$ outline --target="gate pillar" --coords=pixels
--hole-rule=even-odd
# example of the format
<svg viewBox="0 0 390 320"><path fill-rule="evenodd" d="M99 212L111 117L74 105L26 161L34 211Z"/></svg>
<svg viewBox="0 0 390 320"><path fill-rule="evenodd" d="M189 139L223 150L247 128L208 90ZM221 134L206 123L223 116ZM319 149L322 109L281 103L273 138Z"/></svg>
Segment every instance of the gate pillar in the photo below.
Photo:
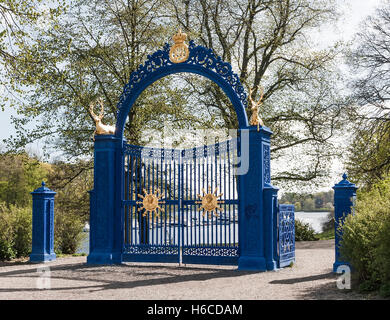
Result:
<svg viewBox="0 0 390 320"><path fill-rule="evenodd" d="M122 262L123 229L122 224L123 215L120 203L123 190L122 171L118 164L122 164L121 158L122 140L112 135L95 135L94 152L94 188L91 193L90 232L90 252L87 258L87 264L114 264Z"/></svg>
<svg viewBox="0 0 390 320"><path fill-rule="evenodd" d="M335 225L335 261L333 265L333 271L337 273L337 268L341 265L350 265L346 262L340 261L339 245L342 235L338 229L340 225L344 222L346 216L351 214L354 204L356 197L356 193L357 189L356 185L352 183L347 180L347 174L343 173L343 180L341 181L333 187L334 191L334 203Z"/></svg>
<svg viewBox="0 0 390 320"><path fill-rule="evenodd" d="M238 176L239 182L239 201L240 215L239 224L240 254L238 265L238 270L254 270L261 271L272 270L276 268L276 263L274 257L274 236L275 228L274 213L275 215L277 189L272 187L271 183L270 166L270 137L272 133L269 128L262 126L258 131L256 126L252 126L241 130L241 163L249 162L247 172Z"/></svg>
<svg viewBox="0 0 390 320"><path fill-rule="evenodd" d="M54 197L56 193L46 187L44 182L42 182L42 186L31 193L33 198L32 227L32 252L30 256L30 262L44 262L56 260L56 255L54 251Z"/></svg>

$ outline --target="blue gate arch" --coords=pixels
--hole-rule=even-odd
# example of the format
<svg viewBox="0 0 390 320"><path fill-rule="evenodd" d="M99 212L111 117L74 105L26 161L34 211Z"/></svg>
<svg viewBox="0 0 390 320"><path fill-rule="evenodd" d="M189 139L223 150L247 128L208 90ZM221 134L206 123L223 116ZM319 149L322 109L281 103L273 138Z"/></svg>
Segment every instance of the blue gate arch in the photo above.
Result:
<svg viewBox="0 0 390 320"><path fill-rule="evenodd" d="M150 244L149 234L153 237L153 226L160 224L150 220L148 214L146 227L142 219L134 222L130 221L134 215L128 208L139 203L137 191L147 186L153 188L155 181L146 183L146 170L140 184L134 189L132 184L133 172L129 178L130 167L137 166L141 170L143 162L153 163L168 156L174 165L177 159L183 159L191 164L192 159L197 154L206 159L211 154L210 150L214 150L216 155L213 160L217 166L217 158L229 159L229 152L234 150L241 159L241 163L247 163L247 167L233 180L239 196L226 199L226 203L237 209L238 236L237 243L219 243L220 247L201 245L191 246L189 242L181 248L189 254L182 260L191 263L206 263L237 264L240 270L274 270L295 260L294 251L281 261L282 252L280 248L294 248L294 238L285 232L293 232L291 228L280 233L278 228L284 222L286 209L280 210L277 200L277 189L271 185L270 160L270 144L271 130L264 126L258 127L248 125L248 118L245 110L247 106L247 95L237 75L233 72L230 64L225 62L210 49L197 45L190 40L188 60L174 64L170 59L170 47L167 43L163 48L148 56L146 62L130 75L129 83L125 87L118 103L117 117L115 134L105 134L95 135L94 150L94 189L90 191L90 252L87 258L87 264L109 264L127 261L176 261L171 258L179 253L180 249L165 242L159 245ZM233 105L238 118L239 132L237 142L230 142L186 150L148 150L148 159L143 159L142 147L126 144L123 138L124 128L129 113L135 101L144 90L155 81L168 75L182 72L198 74L207 78L216 83L225 93ZM183 187L186 177L184 166L179 166L177 179L178 189L177 197L166 201L172 206L195 205L196 201L190 197L184 197ZM236 227L229 231L225 227L225 234L220 233L220 238L226 237L227 232L236 232ZM150 222L152 231L144 231L141 237L141 228L150 230ZM162 231L154 235L162 239ZM184 214L178 221L183 224ZM162 176L162 166L157 173ZM145 258L147 254L147 259L137 260L141 256ZM181 232L179 237L183 237L185 230ZM132 244L132 237L138 243Z"/></svg>
<svg viewBox="0 0 390 320"><path fill-rule="evenodd" d="M150 85L154 82L168 75L185 72L197 74L205 77L216 83L222 89L233 104L238 120L239 128L248 128L248 121L245 109L247 106L247 95L237 75L233 72L230 64L226 62L222 61L221 57L214 54L213 50L200 46L196 46L194 41L189 41L189 56L187 60L181 63L175 63L171 62L169 55L170 44L165 44L164 48L148 56L146 62L130 75L130 79L124 89L117 106L118 110L116 125L116 137L122 138L124 127L128 114L139 95Z"/></svg>

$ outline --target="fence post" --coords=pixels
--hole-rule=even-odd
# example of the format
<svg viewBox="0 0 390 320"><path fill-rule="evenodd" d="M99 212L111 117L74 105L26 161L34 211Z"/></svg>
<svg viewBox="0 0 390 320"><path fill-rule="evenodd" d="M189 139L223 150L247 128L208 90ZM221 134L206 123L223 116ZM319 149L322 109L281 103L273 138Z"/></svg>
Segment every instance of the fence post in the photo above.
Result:
<svg viewBox="0 0 390 320"><path fill-rule="evenodd" d="M94 150L94 185L93 190L90 194L90 248L87 260L88 264L121 264L121 253L123 242L122 224L123 218L123 209L120 202L122 196L123 188L121 160L122 154L122 141L113 135L95 135Z"/></svg>
<svg viewBox="0 0 390 320"><path fill-rule="evenodd" d="M337 228L344 222L346 216L352 213L353 207L355 205L356 195L356 190L358 189L355 184L352 183L347 180L347 175L345 172L343 175L343 180L341 181L333 187L334 191L334 203L335 225L335 262L333 265L333 270L335 273L340 265L350 265L346 262L340 261L339 245L342 235Z"/></svg>
<svg viewBox="0 0 390 320"><path fill-rule="evenodd" d="M241 146L247 142L248 148L246 151L241 147L241 161L249 161L248 170L242 174L238 176L239 188L239 210L240 214L239 221L239 236L240 256L238 262L238 270L248 270L265 271L268 269L273 269L275 265L270 252L272 244L271 219L271 201L274 190L270 190L269 197L266 198L267 204L264 204L264 188L270 184L270 137L272 133L270 129L263 126L258 130L256 126L251 126L247 129L241 129ZM267 214L263 211L268 209Z"/></svg>
<svg viewBox="0 0 390 320"><path fill-rule="evenodd" d="M33 200L32 219L32 252L30 255L30 262L42 262L53 261L56 259L56 255L54 251L54 197L56 193L45 186L45 182L42 182L42 186L32 192L31 192Z"/></svg>

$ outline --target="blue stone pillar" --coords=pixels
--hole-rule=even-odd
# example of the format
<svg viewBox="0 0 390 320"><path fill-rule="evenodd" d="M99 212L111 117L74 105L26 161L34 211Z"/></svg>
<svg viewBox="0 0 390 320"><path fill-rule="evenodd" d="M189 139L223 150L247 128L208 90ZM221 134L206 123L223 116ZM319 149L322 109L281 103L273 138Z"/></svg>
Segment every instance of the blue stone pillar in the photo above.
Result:
<svg viewBox="0 0 390 320"><path fill-rule="evenodd" d="M96 135L94 146L94 188L90 195L90 248L87 260L87 264L120 264L122 260L123 230L123 209L120 203L123 190L122 171L123 164L122 157L122 141L113 135Z"/></svg>
<svg viewBox="0 0 390 320"><path fill-rule="evenodd" d="M53 261L56 259L56 255L54 251L54 197L56 193L45 186L45 182L42 182L42 186L32 192L31 192L33 200L32 219L32 252L30 255L30 262L37 262L35 263Z"/></svg>
<svg viewBox="0 0 390 320"><path fill-rule="evenodd" d="M344 173L342 181L341 181L333 187L334 191L334 201L335 223L335 262L333 265L333 270L335 273L340 265L350 265L346 262L340 261L339 248L339 243L342 237L338 229L339 225L343 223L347 215L351 214L353 207L355 203L356 195L356 190L358 189L355 184L352 183L347 180L347 174Z"/></svg>
<svg viewBox="0 0 390 320"><path fill-rule="evenodd" d="M261 127L258 132L256 126L252 126L241 130L241 164L249 160L248 170L242 174L238 175L239 189L239 213L240 211L239 223L240 255L238 265L238 270L252 270L263 271L277 268L273 256L274 247L273 242L273 214L272 212L274 197L277 191L270 184L270 137L272 133L267 127ZM263 193L267 186L267 194Z"/></svg>

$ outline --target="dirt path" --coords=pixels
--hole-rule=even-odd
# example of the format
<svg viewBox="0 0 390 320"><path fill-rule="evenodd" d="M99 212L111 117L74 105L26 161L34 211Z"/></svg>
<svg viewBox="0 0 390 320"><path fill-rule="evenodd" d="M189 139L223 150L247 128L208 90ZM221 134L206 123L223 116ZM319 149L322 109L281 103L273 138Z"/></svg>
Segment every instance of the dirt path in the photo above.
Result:
<svg viewBox="0 0 390 320"><path fill-rule="evenodd" d="M336 284L336 276L332 272L332 266L334 259L334 241L303 242L297 243L296 258L296 264L292 267L273 272L264 272L258 273L237 271L236 267L206 266L192 265L180 266L173 264L158 264L130 263L119 266L86 266L86 257L59 258L53 263L36 265L27 263L13 263L0 265L0 299L149 299L331 299L366 299L366 296L337 289ZM37 283L44 283L36 269L41 266L50 267L50 290L37 289Z"/></svg>

